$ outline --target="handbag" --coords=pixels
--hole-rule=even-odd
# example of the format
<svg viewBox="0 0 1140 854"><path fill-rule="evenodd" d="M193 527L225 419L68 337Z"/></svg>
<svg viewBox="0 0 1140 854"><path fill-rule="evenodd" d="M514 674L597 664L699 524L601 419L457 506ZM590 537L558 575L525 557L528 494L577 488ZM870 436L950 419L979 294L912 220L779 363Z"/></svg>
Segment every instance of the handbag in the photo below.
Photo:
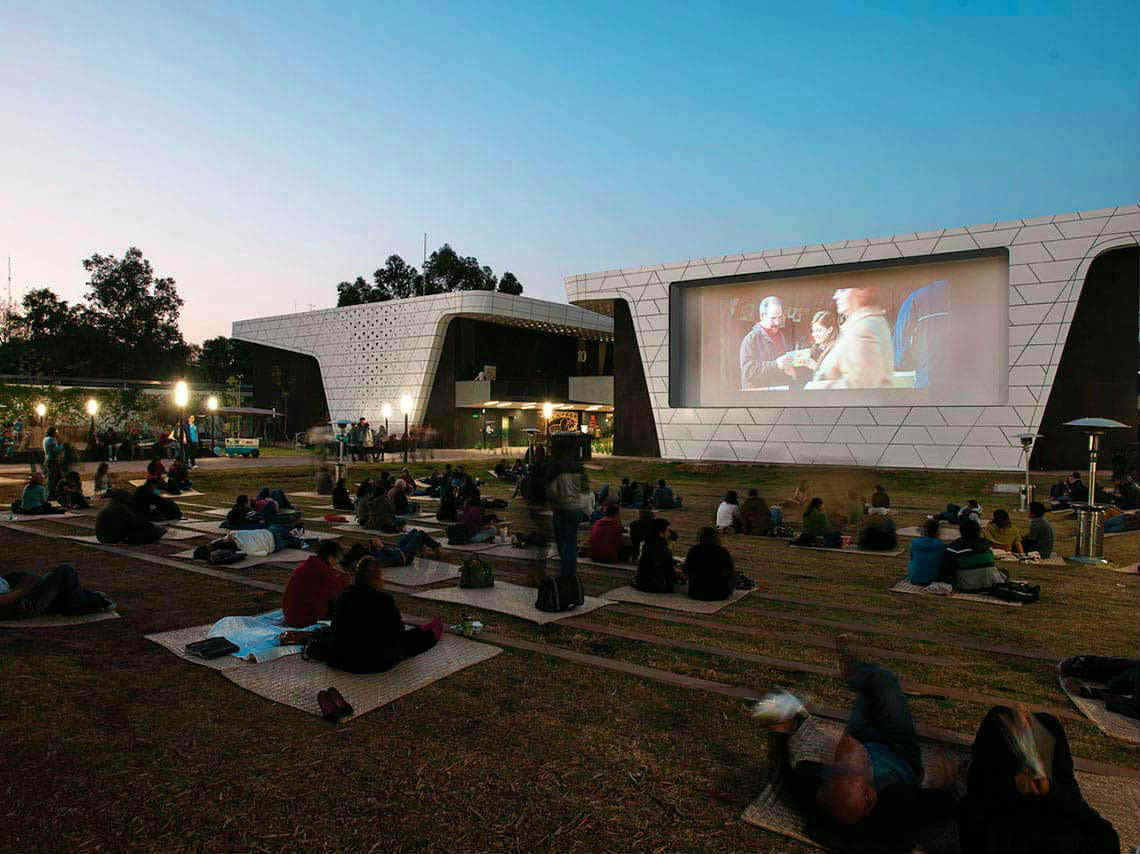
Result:
<svg viewBox="0 0 1140 854"><path fill-rule="evenodd" d="M1040 585L1031 585L1026 582L1006 581L994 585L991 591L994 595L1005 601L1029 603L1040 601Z"/></svg>
<svg viewBox="0 0 1140 854"><path fill-rule="evenodd" d="M547 612L559 612L571 609L584 604L584 592L581 581L577 575L565 576L544 577L538 587L537 599L535 607L539 610Z"/></svg>
<svg viewBox="0 0 1140 854"><path fill-rule="evenodd" d="M468 589L487 588L494 586L494 571L490 564L476 556L471 556L464 561L460 568L460 574L459 587Z"/></svg>

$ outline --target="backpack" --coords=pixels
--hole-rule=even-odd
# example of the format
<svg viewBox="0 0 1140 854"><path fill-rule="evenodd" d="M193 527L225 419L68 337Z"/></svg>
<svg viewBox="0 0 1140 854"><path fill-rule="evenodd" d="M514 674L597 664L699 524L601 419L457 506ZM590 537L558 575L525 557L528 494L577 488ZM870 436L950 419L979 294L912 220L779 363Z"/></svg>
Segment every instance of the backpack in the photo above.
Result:
<svg viewBox="0 0 1140 854"><path fill-rule="evenodd" d="M466 525L462 524L449 524L446 529L447 541L449 545L464 545L470 543L470 534Z"/></svg>
<svg viewBox="0 0 1140 854"><path fill-rule="evenodd" d="M538 587L536 606L538 610L549 612L559 612L571 609L584 604L584 593L580 578L576 575L571 576L544 577Z"/></svg>
<svg viewBox="0 0 1140 854"><path fill-rule="evenodd" d="M494 586L494 571L490 564L475 555L466 559L460 567L460 573L459 588L485 588Z"/></svg>

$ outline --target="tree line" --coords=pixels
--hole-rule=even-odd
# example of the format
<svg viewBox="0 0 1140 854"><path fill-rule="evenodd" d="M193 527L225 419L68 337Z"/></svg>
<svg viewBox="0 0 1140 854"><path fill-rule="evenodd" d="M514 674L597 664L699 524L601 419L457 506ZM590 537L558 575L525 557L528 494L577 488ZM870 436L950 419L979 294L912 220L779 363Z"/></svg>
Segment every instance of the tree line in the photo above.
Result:
<svg viewBox="0 0 1140 854"><path fill-rule="evenodd" d="M121 258L96 253L81 262L89 277L84 299L74 304L62 299L48 287L34 289L25 294L18 308L10 308L3 320L4 341L0 345L0 374L107 379L164 379L185 378L221 384L241 376L249 376L250 350L244 343L221 336L204 341L201 347L186 342L178 325L184 301L178 294L174 278L157 276L140 249L131 246Z"/></svg>
<svg viewBox="0 0 1140 854"><path fill-rule="evenodd" d="M337 285L338 307L371 303L458 291L497 291L504 294L521 295L524 288L514 274L508 271L498 278L489 266L480 265L477 258L470 256L460 256L449 244L445 243L440 248L432 252L420 272L396 254L390 255L383 266L374 271L370 282L363 276L359 276L353 281L342 281Z"/></svg>

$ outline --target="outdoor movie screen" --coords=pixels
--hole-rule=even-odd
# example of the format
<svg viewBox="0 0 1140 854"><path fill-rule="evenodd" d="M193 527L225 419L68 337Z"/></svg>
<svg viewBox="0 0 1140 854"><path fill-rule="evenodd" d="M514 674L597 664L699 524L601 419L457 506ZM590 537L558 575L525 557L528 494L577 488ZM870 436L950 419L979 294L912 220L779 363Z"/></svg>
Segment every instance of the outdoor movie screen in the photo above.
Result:
<svg viewBox="0 0 1140 854"><path fill-rule="evenodd" d="M670 296L670 404L675 407L729 406L992 405L1008 402L1008 255L1005 249L962 257L952 256L916 262L876 263L823 272L764 274L747 281L674 283Z"/></svg>

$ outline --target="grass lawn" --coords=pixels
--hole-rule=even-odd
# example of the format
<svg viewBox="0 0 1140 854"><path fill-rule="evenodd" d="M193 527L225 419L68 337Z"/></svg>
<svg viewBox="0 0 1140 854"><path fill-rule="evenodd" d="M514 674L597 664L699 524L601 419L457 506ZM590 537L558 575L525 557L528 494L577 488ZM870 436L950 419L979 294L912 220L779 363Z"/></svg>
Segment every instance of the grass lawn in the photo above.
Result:
<svg viewBox="0 0 1140 854"><path fill-rule="evenodd" d="M736 699L506 645L504 653L361 717L336 726L249 693L206 668L180 661L143 635L279 607L280 594L67 541L0 528L3 572L73 563L87 586L111 593L122 619L57 629L0 629L0 717L4 722L0 850L242 851L657 851L809 850L803 845L744 824L739 815L765 784L768 745ZM740 570L757 580L757 592L707 618L615 606L542 627L500 614L480 613L488 634L733 686L759 695L778 683L823 706L846 708L852 696L833 674L795 671L795 665L835 666L831 637L844 624L905 682L1073 710L1052 675L1054 659L1079 653L1137 656L1137 577L1095 567L1014 567L1014 576L1042 584L1042 602L1019 608L945 601L888 592L905 573L906 557L864 556L791 549L779 540L725 536ZM756 487L770 502L785 498L801 479L832 508L842 508L847 489L888 488L900 526L919 523L926 513L976 496L986 510L1016 507L1017 496L991 493L992 483L1018 481L1015 475L659 463L603 458L590 463L593 483L667 478L684 499L685 509L667 513L680 537L674 552L684 554L726 490ZM195 473L195 502L221 508L267 484L295 492L314 489L311 468L266 468ZM925 691L910 702L918 723L972 735L989 704ZM1136 769L1136 749L1104 736L1088 721L1064 719L1074 756ZM457 622L462 608L396 593L402 611ZM630 583L624 571L579 567L589 595ZM1107 557L1120 565L1136 562L1137 535L1107 538ZM234 573L274 585L286 582L289 566L266 565ZM508 559L493 561L500 579L524 584L529 566ZM29 523L45 533L90 533L91 521ZM1059 554L1073 552L1073 521L1053 516ZM155 544L137 551L162 557L200 541ZM1049 654L1049 660L978 650L977 645ZM514 486L489 480L483 495L508 497ZM297 500L314 518L325 501ZM11 502L19 488L0 487L0 501ZM468 464L486 478L487 457ZM357 465L351 478L380 469ZM421 462L410 467L419 476L433 467Z"/></svg>

